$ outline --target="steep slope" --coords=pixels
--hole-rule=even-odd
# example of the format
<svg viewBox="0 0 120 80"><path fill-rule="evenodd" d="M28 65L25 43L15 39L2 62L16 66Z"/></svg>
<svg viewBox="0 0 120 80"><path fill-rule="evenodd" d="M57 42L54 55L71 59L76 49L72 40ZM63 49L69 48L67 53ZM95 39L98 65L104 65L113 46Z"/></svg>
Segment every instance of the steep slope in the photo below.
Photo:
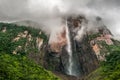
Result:
<svg viewBox="0 0 120 80"><path fill-rule="evenodd" d="M62 31L61 36L62 36L64 32L65 37L60 37L63 39L58 39L58 44L57 42L49 44L48 47L46 54L46 62L47 62L45 66L50 66L52 67L47 67L45 68L49 69L53 71L56 71L61 72L67 75L76 76L80 78L86 76L101 66L101 64L100 66L101 61L105 61L106 59L105 55L106 56L110 54L111 50L110 48L113 46L119 46L119 41L116 41L112 39L112 35L113 36L109 30L108 30L106 26L103 25L99 27L95 27L94 31L86 30L88 28L82 25L83 24L88 24L89 21L84 17L83 16L79 16L75 17L71 17L66 20L65 19L63 24L67 26L65 27L68 27L69 35L66 30L68 29ZM101 21L101 18L98 18L97 16L96 21ZM70 50L70 46L72 50L71 52ZM65 41L60 41L60 40L64 40ZM68 36L69 38L66 37ZM70 40L70 44L69 42Z"/></svg>
<svg viewBox="0 0 120 80"><path fill-rule="evenodd" d="M120 78L120 71L119 73L120 69L120 46L113 46L109 48L112 50L108 52L110 52L111 53L107 56L106 57L106 61L102 62L100 68L99 68L87 76L85 80L119 80Z"/></svg>
<svg viewBox="0 0 120 80"><path fill-rule="evenodd" d="M44 58L44 48L47 41L47 36L40 30L39 30L32 28L28 28L24 26L18 26L14 24L0 23L0 80L61 80L55 76L49 71L45 70L42 66L44 62L43 60Z"/></svg>

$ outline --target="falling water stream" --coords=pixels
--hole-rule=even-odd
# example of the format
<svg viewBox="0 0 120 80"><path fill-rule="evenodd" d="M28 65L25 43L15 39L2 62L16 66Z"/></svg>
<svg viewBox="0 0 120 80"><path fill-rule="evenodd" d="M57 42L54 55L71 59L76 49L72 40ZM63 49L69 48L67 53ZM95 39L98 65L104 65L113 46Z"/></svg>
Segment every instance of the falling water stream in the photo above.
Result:
<svg viewBox="0 0 120 80"><path fill-rule="evenodd" d="M70 38L70 34L69 29L67 25L67 20L66 23L66 31L67 43L67 50L69 57L68 62L68 66L67 70L68 68L67 73L69 75L73 75L72 72L73 65L72 58L72 50Z"/></svg>
<svg viewBox="0 0 120 80"><path fill-rule="evenodd" d="M72 76L80 76L81 72L80 70L79 60L77 55L76 52L73 52L73 49L76 48L72 45L77 43L73 43L72 38L74 37L71 34L70 26L68 26L68 23L66 19L66 38L67 38L67 46L66 46L66 50L68 54L67 64L66 64L66 67L65 67L66 69L65 69L66 70L66 73L67 75L72 75ZM74 53L74 54L73 54Z"/></svg>

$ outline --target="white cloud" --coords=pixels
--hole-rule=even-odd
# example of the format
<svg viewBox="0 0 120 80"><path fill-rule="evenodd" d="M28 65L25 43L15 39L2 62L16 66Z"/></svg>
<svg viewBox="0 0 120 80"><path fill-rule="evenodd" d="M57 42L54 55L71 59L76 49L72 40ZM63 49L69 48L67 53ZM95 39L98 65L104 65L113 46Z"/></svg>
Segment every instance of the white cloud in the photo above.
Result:
<svg viewBox="0 0 120 80"><path fill-rule="evenodd" d="M61 25L61 19L63 16L67 16L73 14L85 14L88 19L94 22L94 20L95 16L99 16L103 18L103 20L104 24L108 26L108 27L112 32L115 36L115 37L119 38L120 32L120 25L119 20L120 22L120 15L119 17L120 11L120 0L0 0L0 21L10 21L27 20L27 19L30 20L40 23L45 24L44 29L51 31L51 32L59 30L59 28ZM90 27L92 27L91 25Z"/></svg>

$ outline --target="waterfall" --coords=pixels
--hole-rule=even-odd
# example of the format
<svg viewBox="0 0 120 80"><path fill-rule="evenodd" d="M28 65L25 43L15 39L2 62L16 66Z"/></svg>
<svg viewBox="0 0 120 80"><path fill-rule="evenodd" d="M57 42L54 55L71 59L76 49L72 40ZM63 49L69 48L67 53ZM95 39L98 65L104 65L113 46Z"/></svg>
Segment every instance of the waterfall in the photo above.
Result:
<svg viewBox="0 0 120 80"><path fill-rule="evenodd" d="M66 19L66 33L67 43L66 50L68 55L67 62L65 68L65 73L68 75L76 76L80 76L81 72L79 61L78 56L76 53L77 52L72 50L75 50L75 46L74 45L76 44L74 40L73 39L74 35L73 37L72 34L71 30L72 28L71 29L69 25L68 27L68 23ZM72 27L72 26L71 25L71 27ZM74 54L73 55L73 53L74 53Z"/></svg>
<svg viewBox="0 0 120 80"><path fill-rule="evenodd" d="M72 71L73 65L73 64L72 60L73 62L72 57L72 50L70 38L70 34L69 29L67 25L67 20L66 23L66 31L67 43L67 48L66 46L69 57L68 62L67 74L69 75L73 75Z"/></svg>

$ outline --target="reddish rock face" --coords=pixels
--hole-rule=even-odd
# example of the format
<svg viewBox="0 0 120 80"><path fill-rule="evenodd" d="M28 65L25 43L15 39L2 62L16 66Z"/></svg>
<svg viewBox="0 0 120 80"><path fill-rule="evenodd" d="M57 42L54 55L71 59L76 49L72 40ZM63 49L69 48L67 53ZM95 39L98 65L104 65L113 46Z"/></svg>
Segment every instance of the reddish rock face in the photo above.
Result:
<svg viewBox="0 0 120 80"><path fill-rule="evenodd" d="M54 52L59 52L63 49L61 48L67 44L66 33L66 29L64 27L62 32L58 34L57 41L51 43L50 46L51 50Z"/></svg>

